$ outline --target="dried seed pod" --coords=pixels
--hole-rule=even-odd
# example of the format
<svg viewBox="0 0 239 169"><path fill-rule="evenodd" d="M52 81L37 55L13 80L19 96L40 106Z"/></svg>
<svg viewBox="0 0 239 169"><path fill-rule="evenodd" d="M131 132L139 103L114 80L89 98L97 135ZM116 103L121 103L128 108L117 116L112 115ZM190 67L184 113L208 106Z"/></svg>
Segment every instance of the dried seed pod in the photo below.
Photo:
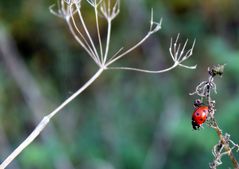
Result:
<svg viewBox="0 0 239 169"><path fill-rule="evenodd" d="M213 68L208 68L208 73L213 77L217 75L222 76L224 72L224 68L225 64L221 65L219 64L216 66L211 67Z"/></svg>

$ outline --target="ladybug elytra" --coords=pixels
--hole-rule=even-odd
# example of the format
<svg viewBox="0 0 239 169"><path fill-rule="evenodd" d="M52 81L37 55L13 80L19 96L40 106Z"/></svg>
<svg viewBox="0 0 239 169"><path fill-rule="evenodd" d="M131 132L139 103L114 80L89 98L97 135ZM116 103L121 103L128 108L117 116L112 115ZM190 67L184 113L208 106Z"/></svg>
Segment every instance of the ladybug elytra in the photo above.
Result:
<svg viewBox="0 0 239 169"><path fill-rule="evenodd" d="M202 124L206 121L208 114L208 106L198 106L200 107L196 108L192 115L192 126L194 130L195 130L199 129Z"/></svg>

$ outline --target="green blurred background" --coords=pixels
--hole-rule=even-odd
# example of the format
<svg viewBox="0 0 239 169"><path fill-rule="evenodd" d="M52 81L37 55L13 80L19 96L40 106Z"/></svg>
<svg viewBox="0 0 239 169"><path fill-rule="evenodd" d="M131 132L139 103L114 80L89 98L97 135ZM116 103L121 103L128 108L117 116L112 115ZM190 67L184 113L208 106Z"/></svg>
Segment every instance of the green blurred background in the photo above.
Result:
<svg viewBox="0 0 239 169"><path fill-rule="evenodd" d="M149 74L127 71L106 71L97 81L59 113L36 140L22 153L15 160L8 168L13 169L132 169L197 169L208 168L208 163L213 160L211 149L218 141L216 133L205 125L201 131L193 131L191 125L191 117L195 96L188 96L199 82L207 78L207 67L216 64L226 64L224 77L216 79L218 94L212 96L216 101L216 117L223 131L230 133L233 140L239 144L239 94L239 0L233 0L157 0L121 0L121 12L113 24L111 51L115 51L122 46L131 46L141 38L148 30L151 8L154 8L155 20L163 19L162 30L155 34L136 50L120 61L118 65L124 65L153 69L164 69L172 64L168 49L171 37L176 37L177 33L181 33L180 41L185 41L188 37L190 43L196 38L196 44L193 55L185 64L190 65L197 64L197 70L190 70L179 67L169 72L162 74ZM73 38L64 20L56 17L50 13L48 7L57 1L51 0L0 0L0 40L2 49L8 49L9 53L0 52L0 161L4 160L10 152L26 138L40 120L81 86L93 75L97 68L77 42ZM92 20L94 16L87 6L84 12L86 20ZM229 168L231 164L227 157L223 157L223 165L218 168ZM3 40L6 35L10 43ZM94 25L90 24L89 29L94 29ZM102 32L107 31L104 25ZM238 152L236 156L239 159Z"/></svg>

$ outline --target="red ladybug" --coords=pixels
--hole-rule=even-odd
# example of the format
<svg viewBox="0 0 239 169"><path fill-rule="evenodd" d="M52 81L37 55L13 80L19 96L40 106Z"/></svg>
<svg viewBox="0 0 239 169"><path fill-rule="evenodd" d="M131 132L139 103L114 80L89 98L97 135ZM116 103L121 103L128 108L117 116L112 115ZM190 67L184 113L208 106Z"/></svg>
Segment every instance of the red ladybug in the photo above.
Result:
<svg viewBox="0 0 239 169"><path fill-rule="evenodd" d="M208 106L200 106L193 112L192 117L192 126L194 130L195 130L199 129L202 124L206 121L208 114Z"/></svg>

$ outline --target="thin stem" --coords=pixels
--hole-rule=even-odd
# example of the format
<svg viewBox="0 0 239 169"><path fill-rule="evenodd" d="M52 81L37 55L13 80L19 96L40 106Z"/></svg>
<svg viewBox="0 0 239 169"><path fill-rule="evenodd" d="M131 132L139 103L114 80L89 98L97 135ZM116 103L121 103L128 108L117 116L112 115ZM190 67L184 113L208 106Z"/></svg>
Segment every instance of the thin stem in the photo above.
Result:
<svg viewBox="0 0 239 169"><path fill-rule="evenodd" d="M123 47L122 47L108 60L110 61L116 57L123 49Z"/></svg>
<svg viewBox="0 0 239 169"><path fill-rule="evenodd" d="M95 55L91 48L88 49L85 45L76 34L69 20L67 20L67 23L70 30L73 36L76 40L85 50L94 61L99 67L100 65L100 64L98 60L97 60Z"/></svg>
<svg viewBox="0 0 239 169"><path fill-rule="evenodd" d="M186 42L185 42L180 54L178 58L178 60L180 60L184 53L184 51L188 41L188 40L187 38ZM185 56L187 56L186 54ZM193 48L192 47L192 49L193 49Z"/></svg>
<svg viewBox="0 0 239 169"><path fill-rule="evenodd" d="M222 143L224 146L225 151L227 152L229 153L227 153L229 157L232 162L234 169L239 169L239 165L232 151L231 150L230 146L229 145L225 139L223 135L222 131L219 127L216 121L214 123L214 127L213 127L215 130Z"/></svg>
<svg viewBox="0 0 239 169"><path fill-rule="evenodd" d="M196 69L197 65L191 66L184 65L179 63L178 65L185 68L190 69Z"/></svg>
<svg viewBox="0 0 239 169"><path fill-rule="evenodd" d="M98 14L98 10L97 9L98 5L96 3L94 8L95 10L95 15L96 25L98 38L100 49L100 53L101 63L103 60L103 54L102 41L100 33L99 23Z"/></svg>
<svg viewBox="0 0 239 169"><path fill-rule="evenodd" d="M88 42L84 36L81 32L76 24L74 16L72 12L72 9L70 8L72 14L71 17L73 24L76 30L79 34L85 43L87 48L89 49L92 54L92 55L99 64L100 64L100 62L98 58L97 57L98 53L97 55L97 52L95 52L93 47L90 46Z"/></svg>
<svg viewBox="0 0 239 169"><path fill-rule="evenodd" d="M4 160L0 166L0 169L4 169L20 154L31 142L35 140L35 139L42 131L50 121L52 117L53 117L69 103L73 100L80 94L96 80L101 74L104 70L105 69L101 68L91 77L91 79L85 83L82 87L66 100L59 106L53 111L48 115L44 117L41 121L36 127L33 131L18 147Z"/></svg>
<svg viewBox="0 0 239 169"><path fill-rule="evenodd" d="M111 20L109 19L107 19L108 24L107 33L106 50L105 48L104 60L103 63L105 64L106 61L108 56L110 42L111 32Z"/></svg>
<svg viewBox="0 0 239 169"><path fill-rule="evenodd" d="M156 71L143 69L128 67L107 67L107 69L113 69L124 70L128 70L141 72L148 73L161 73L169 71L176 67L178 65L176 62L175 64L168 68L162 70L158 70Z"/></svg>
<svg viewBox="0 0 239 169"><path fill-rule="evenodd" d="M94 51L96 56L97 56L97 60L101 61L100 60L100 59L94 43L88 30L85 23L80 10L79 6L76 4L74 5L76 6L78 13L79 17L81 21L82 25L89 40Z"/></svg>
<svg viewBox="0 0 239 169"><path fill-rule="evenodd" d="M106 63L106 67L110 65L121 58L135 49L139 46L146 40L148 39L148 37L153 33L149 32L148 33L148 34L135 45L126 51L121 54L110 61Z"/></svg>
<svg viewBox="0 0 239 169"><path fill-rule="evenodd" d="M174 56L172 48L173 44L172 46L173 42L173 39L171 38L169 50L171 58L174 60L172 61L176 61L176 57L175 59Z"/></svg>
<svg viewBox="0 0 239 169"><path fill-rule="evenodd" d="M90 80L85 83L82 87L71 96L66 100L57 108L51 113L49 114L49 118L52 118L56 114L69 103L74 99L83 91L97 79L103 71L105 69L101 68L100 68Z"/></svg>

